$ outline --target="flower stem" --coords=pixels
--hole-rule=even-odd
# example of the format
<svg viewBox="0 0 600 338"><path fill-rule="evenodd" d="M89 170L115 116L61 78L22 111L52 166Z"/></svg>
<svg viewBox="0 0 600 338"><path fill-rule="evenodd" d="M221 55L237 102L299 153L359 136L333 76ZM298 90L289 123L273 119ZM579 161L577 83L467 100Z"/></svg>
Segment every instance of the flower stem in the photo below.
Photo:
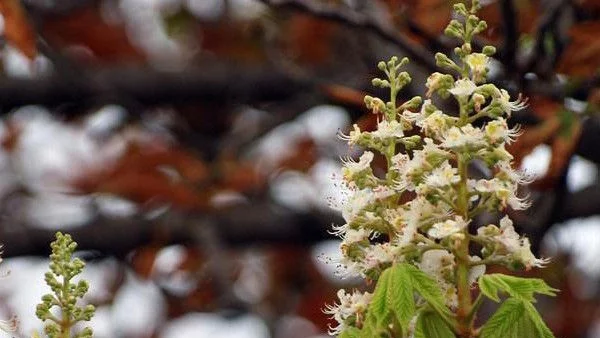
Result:
<svg viewBox="0 0 600 338"><path fill-rule="evenodd" d="M472 302L469 282L468 278L470 258L469 257L469 245L470 239L467 226L463 231L464 235L462 240L458 243L455 254L457 261L456 276L458 299L457 319L458 323L457 331L460 337L467 338L471 338L471 324L470 315L472 307ZM457 213L466 220L468 220L469 199L467 187L467 173L468 159L459 154L458 159L458 170L460 177L458 189Z"/></svg>

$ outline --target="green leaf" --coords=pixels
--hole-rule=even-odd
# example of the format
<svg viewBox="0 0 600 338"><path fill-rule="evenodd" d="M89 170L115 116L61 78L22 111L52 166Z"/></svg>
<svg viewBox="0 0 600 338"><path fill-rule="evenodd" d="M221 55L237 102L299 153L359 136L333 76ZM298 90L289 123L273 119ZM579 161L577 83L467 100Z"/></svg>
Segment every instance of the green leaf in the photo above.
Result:
<svg viewBox="0 0 600 338"><path fill-rule="evenodd" d="M497 302L501 301L497 292L501 291L514 298L521 299L531 302L535 302L534 295L537 293L551 296L555 296L558 289L555 289L547 285L543 280L535 278L524 278L501 274L488 274L480 277L478 282L481 292L489 298Z"/></svg>
<svg viewBox="0 0 600 338"><path fill-rule="evenodd" d="M338 338L361 338L361 333L359 329L354 327L349 327L343 331L339 336L338 334Z"/></svg>
<svg viewBox="0 0 600 338"><path fill-rule="evenodd" d="M412 280L412 284L415 289L429 304L433 308L440 314L443 314L447 319L450 315L450 312L446 306L444 296L436 281L424 272L412 265L407 264L403 264L410 275Z"/></svg>
<svg viewBox="0 0 600 338"><path fill-rule="evenodd" d="M521 338L525 337L548 338L554 338L552 333L545 324L532 304L526 300L515 298L508 298L497 311L482 328L480 338Z"/></svg>
<svg viewBox="0 0 600 338"><path fill-rule="evenodd" d="M416 324L414 338L456 338L454 333L439 314L431 311L427 311L421 313L418 318Z"/></svg>
<svg viewBox="0 0 600 338"><path fill-rule="evenodd" d="M411 283L411 278L402 265L394 265L383 272L378 281L367 314L367 321L378 327L386 326L386 317L392 312L394 313L398 322L403 327L407 327L409 322L415 314L415 306L413 290Z"/></svg>
<svg viewBox="0 0 600 338"><path fill-rule="evenodd" d="M539 314L536 308L530 303L524 303L525 309L527 313L530 320L535 327L536 331L539 333L539 337L548 338L554 338L554 336L550 329L547 326Z"/></svg>
<svg viewBox="0 0 600 338"><path fill-rule="evenodd" d="M413 266L406 264L402 264L391 267L390 276L392 283L390 284L389 293L390 298L388 304L391 310L395 312L397 320L403 328L408 327L408 324L415 314L416 309L414 299L414 293L413 288L414 284L407 268Z"/></svg>
<svg viewBox="0 0 600 338"><path fill-rule="evenodd" d="M401 332L406 329L416 314L415 292L419 294L438 314L441 319L446 322L450 321L451 314L446 306L444 297L436 281L411 264L402 263L394 265L386 270L381 274L374 292L361 333L363 337L382 331L389 331L391 325L391 330L395 332Z"/></svg>

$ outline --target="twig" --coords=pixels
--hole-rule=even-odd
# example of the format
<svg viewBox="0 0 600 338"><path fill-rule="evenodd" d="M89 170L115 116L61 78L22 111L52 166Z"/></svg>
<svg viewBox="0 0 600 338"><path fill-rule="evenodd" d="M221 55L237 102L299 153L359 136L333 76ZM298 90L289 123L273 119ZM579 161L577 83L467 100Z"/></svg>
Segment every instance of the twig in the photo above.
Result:
<svg viewBox="0 0 600 338"><path fill-rule="evenodd" d="M502 0L500 4L503 21L504 31L504 41L501 53L501 57L505 67L508 69L513 69L516 64L516 56L518 35L516 18L517 14L514 5L513 0Z"/></svg>
<svg viewBox="0 0 600 338"><path fill-rule="evenodd" d="M367 29L375 33L383 39L396 45L405 52L407 56L426 67L430 71L435 71L437 68L432 54L425 49L411 42L407 39L399 34L392 27L388 27L381 24L376 20L364 14L352 10L346 7L324 4L319 4L314 2L301 0L259 0L262 2L275 8L287 9L299 11L311 14L318 17L334 21L350 27L357 27Z"/></svg>
<svg viewBox="0 0 600 338"><path fill-rule="evenodd" d="M534 49L527 61L525 63L520 74L524 74L533 71L535 67L541 64L544 64L542 57L546 55L544 50L545 46L544 41L547 33L551 31L553 26L557 21L564 6L569 3L569 0L562 0L560 1L550 1L549 6L540 20L535 37L535 44Z"/></svg>

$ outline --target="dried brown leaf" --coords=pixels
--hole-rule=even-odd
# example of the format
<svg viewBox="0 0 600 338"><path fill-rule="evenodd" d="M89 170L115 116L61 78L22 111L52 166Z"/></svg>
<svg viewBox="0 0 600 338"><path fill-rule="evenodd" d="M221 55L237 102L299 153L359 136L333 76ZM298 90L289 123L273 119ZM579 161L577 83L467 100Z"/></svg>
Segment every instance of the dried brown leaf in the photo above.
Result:
<svg viewBox="0 0 600 338"><path fill-rule="evenodd" d="M4 19L4 35L7 41L27 57L30 59L36 58L37 52L35 33L27 17L27 13L22 6L20 0L0 0L0 12Z"/></svg>
<svg viewBox="0 0 600 338"><path fill-rule="evenodd" d="M562 55L556 72L577 76L587 76L594 73L600 69L600 39L598 39L598 32L600 32L600 21L592 21L575 24L570 28L569 33L571 41Z"/></svg>

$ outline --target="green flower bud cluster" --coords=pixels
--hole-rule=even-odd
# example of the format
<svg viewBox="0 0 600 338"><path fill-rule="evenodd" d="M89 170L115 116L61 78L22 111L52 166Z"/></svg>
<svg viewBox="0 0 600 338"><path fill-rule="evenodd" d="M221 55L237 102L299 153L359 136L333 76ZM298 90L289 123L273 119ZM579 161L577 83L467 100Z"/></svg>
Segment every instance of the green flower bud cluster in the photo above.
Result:
<svg viewBox="0 0 600 338"><path fill-rule="evenodd" d="M73 333L72 329L78 322L91 320L96 308L92 305L81 306L77 303L85 296L89 288L88 281L80 280L76 283L72 280L78 275L82 273L85 264L80 258L72 258L73 254L77 247L77 243L73 241L70 235L57 232L55 241L51 243L52 252L50 256L49 271L45 275L45 281L54 294L43 295L41 303L37 305L36 316L45 323L44 332L50 338L91 338L93 334L92 328L86 327L78 333ZM55 314L54 308L58 309L58 315Z"/></svg>

